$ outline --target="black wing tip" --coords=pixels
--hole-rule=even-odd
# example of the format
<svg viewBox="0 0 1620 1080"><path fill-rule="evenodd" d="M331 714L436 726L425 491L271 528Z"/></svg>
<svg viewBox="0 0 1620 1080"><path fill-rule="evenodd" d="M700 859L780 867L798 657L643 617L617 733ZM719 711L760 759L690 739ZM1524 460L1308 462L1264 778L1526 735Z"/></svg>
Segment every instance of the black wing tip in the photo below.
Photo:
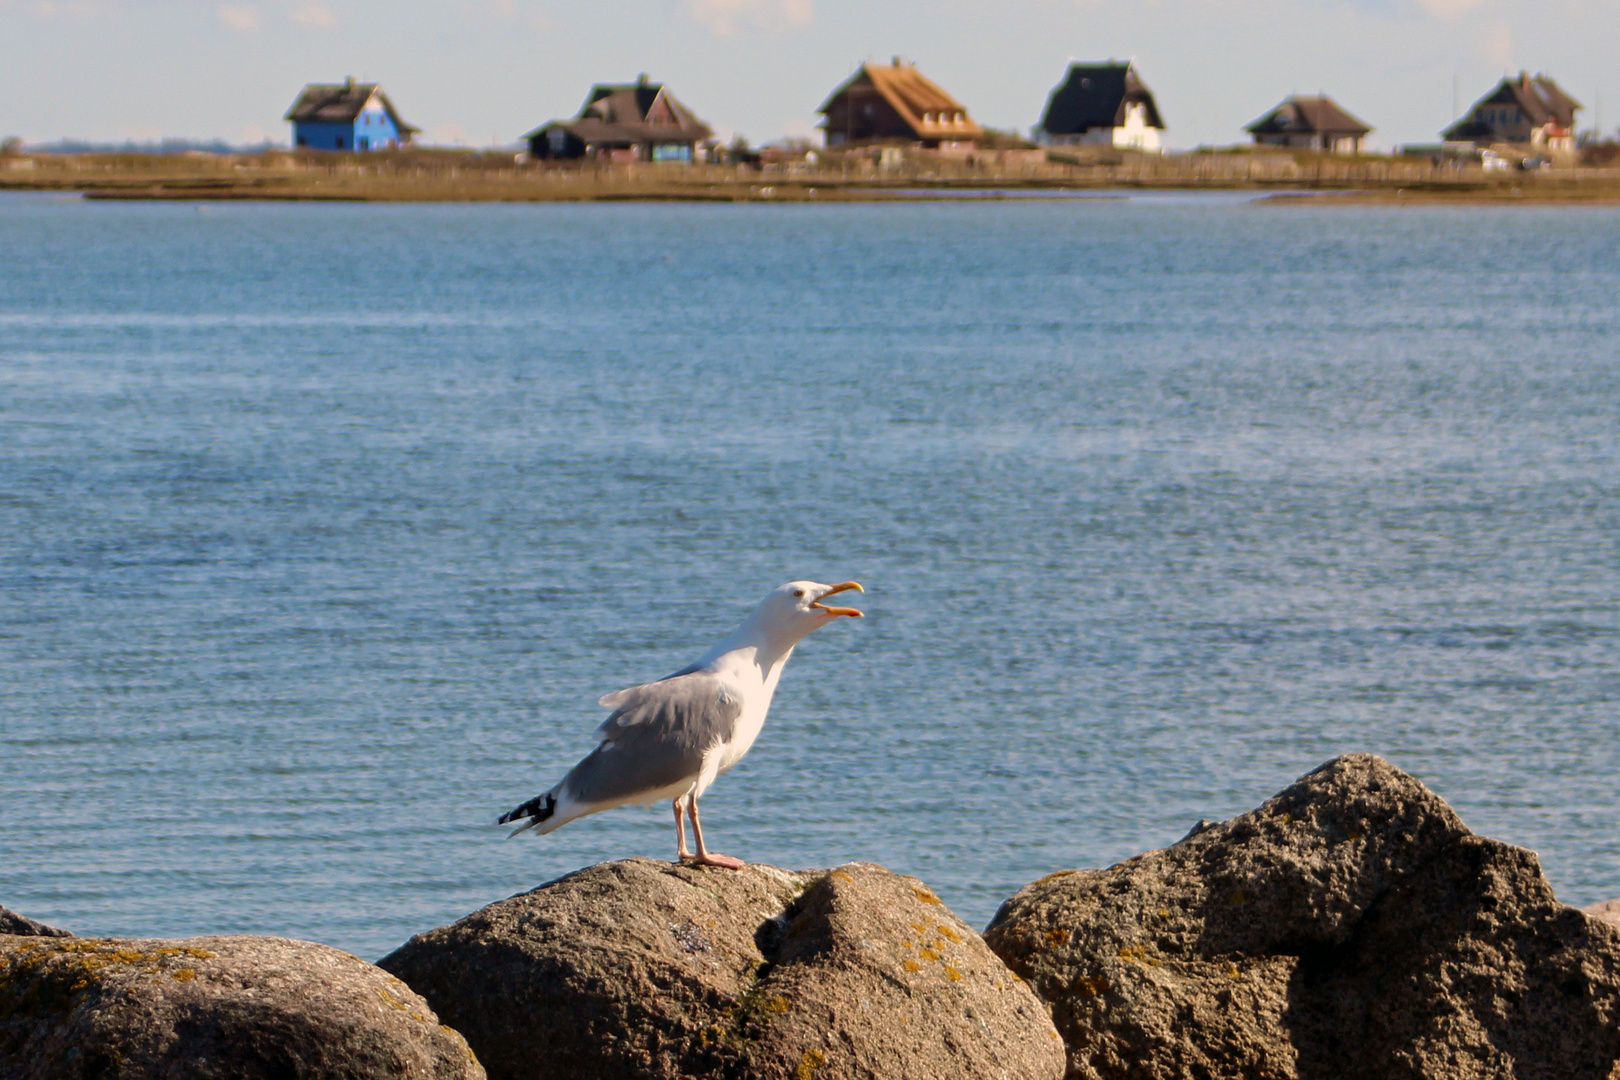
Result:
<svg viewBox="0 0 1620 1080"><path fill-rule="evenodd" d="M549 792L532 799L504 814L498 819L497 824L507 824L520 819L532 818L534 823L544 822L554 814L556 805L556 797Z"/></svg>

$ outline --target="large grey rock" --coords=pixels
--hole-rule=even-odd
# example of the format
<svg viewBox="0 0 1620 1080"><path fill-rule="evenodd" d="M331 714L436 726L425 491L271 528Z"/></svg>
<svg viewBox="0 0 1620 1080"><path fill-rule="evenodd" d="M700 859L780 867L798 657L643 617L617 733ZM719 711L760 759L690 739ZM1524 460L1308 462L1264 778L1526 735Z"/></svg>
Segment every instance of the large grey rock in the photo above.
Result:
<svg viewBox="0 0 1620 1080"><path fill-rule="evenodd" d="M1608 1080L1620 1056L1620 932L1557 902L1532 852L1472 834L1446 804L1415 779L1372 755L1350 755L1331 761L1249 814L1195 831L1177 844L1105 870L1066 871L1035 882L1008 900L985 933L987 943L1049 1003L1067 1046L1069 1076L1107 1078L1229 1077L1376 1080L1500 1077Z"/></svg>
<svg viewBox="0 0 1620 1080"><path fill-rule="evenodd" d="M425 1002L395 978L347 953L314 943L263 937L207 937L174 941L0 936L0 1080L89 1080L93 1078L203 1080L307 1080L408 1077L423 1080L478 1080L485 1075L463 1038L439 1022Z"/></svg>
<svg viewBox="0 0 1620 1080"><path fill-rule="evenodd" d="M0 905L0 935L54 937L72 937L71 932L53 927L23 916Z"/></svg>
<svg viewBox="0 0 1620 1080"><path fill-rule="evenodd" d="M635 859L598 865L478 911L450 926L417 936L380 962L422 994L447 1021L464 1033L496 1080L631 1078L931 1078L937 1080L1056 1078L1063 1074L1063 1049L1044 1006L922 882L868 864L850 864L830 872L790 872L759 864L731 871Z"/></svg>

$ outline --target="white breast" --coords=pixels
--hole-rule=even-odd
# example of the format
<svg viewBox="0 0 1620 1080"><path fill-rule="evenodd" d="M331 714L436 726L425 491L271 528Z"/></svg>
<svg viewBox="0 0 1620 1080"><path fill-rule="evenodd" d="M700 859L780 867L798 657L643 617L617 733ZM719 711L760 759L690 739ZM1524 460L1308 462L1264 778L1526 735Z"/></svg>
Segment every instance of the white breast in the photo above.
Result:
<svg viewBox="0 0 1620 1080"><path fill-rule="evenodd" d="M785 654L767 670L762 670L752 657L739 657L740 663L726 666L724 674L738 686L744 703L731 739L718 748L718 767L715 774L731 769L748 752L763 728L782 669L787 659Z"/></svg>

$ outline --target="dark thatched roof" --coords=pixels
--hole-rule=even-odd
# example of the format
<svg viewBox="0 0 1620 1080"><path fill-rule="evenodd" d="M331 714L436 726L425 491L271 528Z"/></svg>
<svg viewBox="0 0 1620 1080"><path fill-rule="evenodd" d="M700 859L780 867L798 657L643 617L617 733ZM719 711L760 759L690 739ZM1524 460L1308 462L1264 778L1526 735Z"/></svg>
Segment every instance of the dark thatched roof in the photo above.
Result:
<svg viewBox="0 0 1620 1080"><path fill-rule="evenodd" d="M1264 116L1248 125L1246 130L1257 135L1275 134L1294 135L1331 135L1364 137L1371 131L1371 127L1347 112L1328 96L1295 96L1289 97Z"/></svg>
<svg viewBox="0 0 1620 1080"><path fill-rule="evenodd" d="M374 95L402 135L416 133L418 129L404 122L388 97L376 83L360 83L351 79L339 84L307 84L285 116L285 120L295 122L338 123L351 123L357 119Z"/></svg>
<svg viewBox="0 0 1620 1080"><path fill-rule="evenodd" d="M1140 79L1133 64L1110 62L1097 64L1071 64L1065 81L1052 92L1040 125L1048 135L1076 135L1095 128L1112 128L1124 125L1128 104L1146 105L1146 126L1162 129L1165 127L1151 92Z"/></svg>
<svg viewBox="0 0 1620 1080"><path fill-rule="evenodd" d="M529 140L558 127L587 143L632 145L651 142L696 143L709 138L713 131L661 84L650 83L644 77L634 84L594 84L578 115L570 120L554 120L526 134L524 138Z"/></svg>

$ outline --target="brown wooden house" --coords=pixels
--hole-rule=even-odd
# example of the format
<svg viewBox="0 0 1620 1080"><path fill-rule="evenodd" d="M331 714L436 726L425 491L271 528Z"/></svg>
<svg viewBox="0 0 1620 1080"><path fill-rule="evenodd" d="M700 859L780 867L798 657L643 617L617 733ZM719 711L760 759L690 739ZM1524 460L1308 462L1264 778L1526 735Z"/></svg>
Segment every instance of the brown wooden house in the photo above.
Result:
<svg viewBox="0 0 1620 1080"><path fill-rule="evenodd" d="M827 147L867 143L902 142L932 149L972 149L984 130L970 118L965 107L912 66L895 57L890 65L867 63L834 91L818 111L826 117L822 123Z"/></svg>
<svg viewBox="0 0 1620 1080"><path fill-rule="evenodd" d="M713 132L662 84L653 84L643 74L634 84L596 84L576 117L568 120L554 120L524 136L531 156L538 159L574 159L587 157L609 160L691 163L695 148L709 138Z"/></svg>

